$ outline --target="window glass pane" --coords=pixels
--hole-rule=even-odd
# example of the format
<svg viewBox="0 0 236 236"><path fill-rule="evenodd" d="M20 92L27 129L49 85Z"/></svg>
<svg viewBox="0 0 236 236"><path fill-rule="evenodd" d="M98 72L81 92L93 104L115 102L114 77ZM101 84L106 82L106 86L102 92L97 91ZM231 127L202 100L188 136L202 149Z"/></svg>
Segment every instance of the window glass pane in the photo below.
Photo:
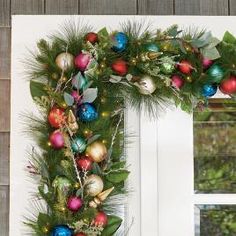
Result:
<svg viewBox="0 0 236 236"><path fill-rule="evenodd" d="M236 235L236 205L197 205L195 208L195 236L231 236Z"/></svg>
<svg viewBox="0 0 236 236"><path fill-rule="evenodd" d="M195 177L194 182L196 193L236 193L236 102L231 99L212 99L209 103L209 107L203 111L195 109L193 118L194 144L194 173Z"/></svg>

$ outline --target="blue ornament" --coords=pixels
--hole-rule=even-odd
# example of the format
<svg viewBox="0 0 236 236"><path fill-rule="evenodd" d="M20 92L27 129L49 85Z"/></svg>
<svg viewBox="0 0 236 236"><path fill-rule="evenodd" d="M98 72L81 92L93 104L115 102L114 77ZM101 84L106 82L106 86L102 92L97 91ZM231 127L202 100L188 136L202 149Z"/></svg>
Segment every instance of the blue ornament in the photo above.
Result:
<svg viewBox="0 0 236 236"><path fill-rule="evenodd" d="M84 152L87 146L85 139L81 137L78 137L74 138L71 144L71 149L72 147L73 152L77 153L81 153Z"/></svg>
<svg viewBox="0 0 236 236"><path fill-rule="evenodd" d="M114 47L113 45L112 49L117 52L121 52L125 50L128 42L128 39L126 35L122 32L119 32L115 34L114 37Z"/></svg>
<svg viewBox="0 0 236 236"><path fill-rule="evenodd" d="M217 86L215 85L209 84L205 84L202 89L202 95L205 97L211 97L216 94L217 90Z"/></svg>
<svg viewBox="0 0 236 236"><path fill-rule="evenodd" d="M81 121L86 122L90 122L96 120L98 118L98 114L94 106L90 103L84 103L78 106L77 115Z"/></svg>
<svg viewBox="0 0 236 236"><path fill-rule="evenodd" d="M207 72L210 77L212 78L211 81L217 83L221 81L223 79L224 75L224 70L217 64L215 64L209 68Z"/></svg>
<svg viewBox="0 0 236 236"><path fill-rule="evenodd" d="M157 44L153 43L150 43L146 45L146 49L151 52L159 52L160 49Z"/></svg>
<svg viewBox="0 0 236 236"><path fill-rule="evenodd" d="M73 234L72 230L67 226L65 225L59 225L54 227L52 232L51 235L52 236L72 236Z"/></svg>

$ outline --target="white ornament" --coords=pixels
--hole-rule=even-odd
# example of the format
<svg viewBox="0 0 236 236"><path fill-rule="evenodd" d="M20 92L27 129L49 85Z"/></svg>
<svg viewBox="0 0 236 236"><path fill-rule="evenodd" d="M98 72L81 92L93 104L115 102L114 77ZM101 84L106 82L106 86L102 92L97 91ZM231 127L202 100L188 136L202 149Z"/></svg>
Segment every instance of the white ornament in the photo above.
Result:
<svg viewBox="0 0 236 236"><path fill-rule="evenodd" d="M69 70L67 69L73 68L74 62L74 56L71 54L67 52L63 52L65 53L60 53L56 58L56 63L59 68L64 71Z"/></svg>
<svg viewBox="0 0 236 236"><path fill-rule="evenodd" d="M102 192L104 185L103 180L97 175L93 174L91 175L87 178L85 182L86 188L86 190L87 194L94 197L98 195L98 194Z"/></svg>
<svg viewBox="0 0 236 236"><path fill-rule="evenodd" d="M154 81L153 82L153 78L147 75L144 76L140 79L136 85L137 86L138 86L140 93L145 95L149 95L153 93L156 89L157 87Z"/></svg>

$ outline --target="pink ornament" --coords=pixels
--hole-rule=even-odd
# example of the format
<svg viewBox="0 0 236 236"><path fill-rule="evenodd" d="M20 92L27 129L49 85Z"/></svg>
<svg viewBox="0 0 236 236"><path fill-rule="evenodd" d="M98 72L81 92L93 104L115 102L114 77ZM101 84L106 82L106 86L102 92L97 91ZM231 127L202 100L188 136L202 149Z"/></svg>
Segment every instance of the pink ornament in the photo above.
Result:
<svg viewBox="0 0 236 236"><path fill-rule="evenodd" d="M172 83L172 87L173 86L176 88L180 89L184 84L184 80L178 75L173 75L171 79Z"/></svg>
<svg viewBox="0 0 236 236"><path fill-rule="evenodd" d="M72 91L71 95L74 99L77 104L80 100L81 98L81 97L78 93L77 91Z"/></svg>
<svg viewBox="0 0 236 236"><path fill-rule="evenodd" d="M76 56L75 61L75 66L81 71L85 71L89 63L91 58L89 54L81 53L80 54Z"/></svg>
<svg viewBox="0 0 236 236"><path fill-rule="evenodd" d="M51 144L53 148L58 149L60 149L64 147L64 137L61 131L57 130L55 131L51 134L49 138L50 144Z"/></svg>
<svg viewBox="0 0 236 236"><path fill-rule="evenodd" d="M83 203L82 199L78 197L74 196L72 196L68 199L67 204L68 209L74 212L76 212L82 207Z"/></svg>
<svg viewBox="0 0 236 236"><path fill-rule="evenodd" d="M206 69L210 67L213 63L213 61L207 58L203 58L202 61L203 68Z"/></svg>

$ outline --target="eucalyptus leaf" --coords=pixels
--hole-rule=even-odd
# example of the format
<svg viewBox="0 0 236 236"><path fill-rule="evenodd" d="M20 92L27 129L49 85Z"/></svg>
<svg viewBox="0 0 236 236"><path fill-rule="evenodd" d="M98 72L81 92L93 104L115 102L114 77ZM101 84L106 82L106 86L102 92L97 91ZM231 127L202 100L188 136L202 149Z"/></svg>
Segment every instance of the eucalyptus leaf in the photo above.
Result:
<svg viewBox="0 0 236 236"><path fill-rule="evenodd" d="M121 76L111 75L109 81L112 83L119 83L122 79L122 77Z"/></svg>
<svg viewBox="0 0 236 236"><path fill-rule="evenodd" d="M102 232L101 236L110 236L114 234L118 229L120 226L122 222L122 219L121 218L116 216L110 216L112 215L108 216L108 223Z"/></svg>
<svg viewBox="0 0 236 236"><path fill-rule="evenodd" d="M103 173L98 163L94 162L93 164L92 173L100 176L100 175L104 174Z"/></svg>
<svg viewBox="0 0 236 236"><path fill-rule="evenodd" d="M87 144L88 145L97 140L101 135L99 134L97 134L88 139Z"/></svg>
<svg viewBox="0 0 236 236"><path fill-rule="evenodd" d="M83 93L83 97L82 102L84 103L89 102L87 103L91 103L97 98L98 90L97 88L90 88L86 89Z"/></svg>
<svg viewBox="0 0 236 236"><path fill-rule="evenodd" d="M76 196L79 197L83 194L83 189L81 188L76 191Z"/></svg>
<svg viewBox="0 0 236 236"><path fill-rule="evenodd" d="M69 93L65 92L64 93L64 99L66 103L68 106L72 106L74 103L74 99Z"/></svg>
<svg viewBox="0 0 236 236"><path fill-rule="evenodd" d="M187 52L185 48L186 47L184 47L182 42L179 42L179 47L181 51L185 54L187 54Z"/></svg>
<svg viewBox="0 0 236 236"><path fill-rule="evenodd" d="M214 60L220 58L220 55L217 49L215 47L213 48L209 48L211 49L204 48L200 49L200 51L204 57L210 59L210 60Z"/></svg>

